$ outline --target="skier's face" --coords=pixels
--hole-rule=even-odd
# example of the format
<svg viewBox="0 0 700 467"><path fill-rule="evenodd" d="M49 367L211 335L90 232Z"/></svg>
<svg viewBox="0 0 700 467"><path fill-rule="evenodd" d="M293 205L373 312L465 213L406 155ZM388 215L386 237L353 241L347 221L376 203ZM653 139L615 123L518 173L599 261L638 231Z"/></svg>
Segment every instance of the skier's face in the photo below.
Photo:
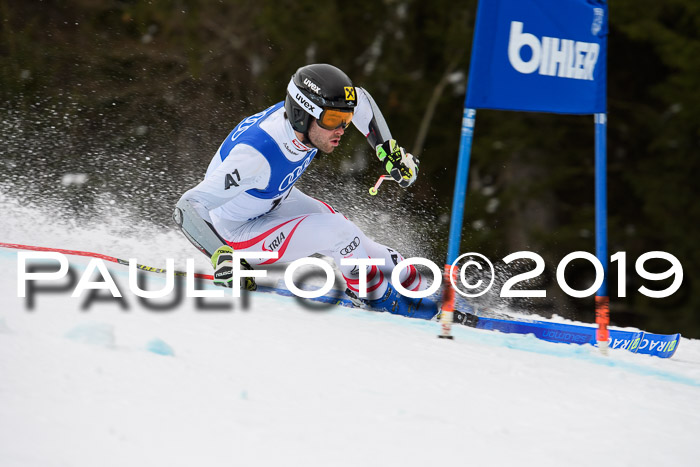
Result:
<svg viewBox="0 0 700 467"><path fill-rule="evenodd" d="M309 139L313 145L323 152L329 154L339 145L341 137L344 133L342 126L337 128L334 130L327 130L320 127L314 119L310 125L309 130Z"/></svg>

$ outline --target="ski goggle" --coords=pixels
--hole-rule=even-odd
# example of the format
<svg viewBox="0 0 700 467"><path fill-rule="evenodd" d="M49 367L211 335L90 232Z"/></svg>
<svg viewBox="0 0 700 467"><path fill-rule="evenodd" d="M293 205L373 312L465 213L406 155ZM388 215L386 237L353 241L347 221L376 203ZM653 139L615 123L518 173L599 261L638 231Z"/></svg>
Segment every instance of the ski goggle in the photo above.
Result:
<svg viewBox="0 0 700 467"><path fill-rule="evenodd" d="M342 110L330 108L324 108L320 116L317 120L319 126L327 130L334 130L340 127L344 129L350 124L354 114L353 110Z"/></svg>

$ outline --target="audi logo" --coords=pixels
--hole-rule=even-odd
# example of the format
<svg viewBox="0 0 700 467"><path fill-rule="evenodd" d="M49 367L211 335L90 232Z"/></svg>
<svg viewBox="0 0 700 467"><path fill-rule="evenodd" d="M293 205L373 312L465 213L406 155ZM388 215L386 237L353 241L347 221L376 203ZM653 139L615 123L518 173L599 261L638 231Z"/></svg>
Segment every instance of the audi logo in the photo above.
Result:
<svg viewBox="0 0 700 467"><path fill-rule="evenodd" d="M340 251L341 256L342 255L348 255L358 247L360 243L360 239L357 237L355 237L352 242Z"/></svg>
<svg viewBox="0 0 700 467"><path fill-rule="evenodd" d="M313 159L313 155L308 157L299 165L291 172L285 176L280 185L278 189L279 192L282 192L294 184L297 179L299 178L309 165L312 159Z"/></svg>

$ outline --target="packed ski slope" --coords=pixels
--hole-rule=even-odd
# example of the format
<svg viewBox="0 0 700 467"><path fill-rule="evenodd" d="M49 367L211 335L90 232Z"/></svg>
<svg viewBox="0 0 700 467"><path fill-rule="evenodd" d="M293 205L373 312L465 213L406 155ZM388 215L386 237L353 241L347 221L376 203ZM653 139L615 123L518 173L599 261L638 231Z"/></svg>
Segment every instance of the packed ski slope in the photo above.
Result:
<svg viewBox="0 0 700 467"><path fill-rule="evenodd" d="M558 466L697 465L697 440L700 433L700 341L683 339L675 356L667 360L614 350L605 358L592 347L551 344L523 336L456 327L454 342L437 339L437 323L343 308L312 311L285 297L253 295L247 310L235 299L229 310L207 311L190 298L159 312L143 306L128 289L127 268L108 263L109 270L122 291L127 310L114 301L94 301L84 310L85 298L70 298L70 291L37 293L33 311L17 294L17 251L0 248L0 466L219 466L244 465L365 466L483 465ZM4 222L0 228L0 241L94 251L161 267L169 256L182 268L186 257L194 257L203 272L208 264L179 234L140 225L137 237L125 234L126 219L100 222L86 229L0 199ZM72 256L71 263L79 276L89 260ZM160 276L148 284L157 289L164 282Z"/></svg>

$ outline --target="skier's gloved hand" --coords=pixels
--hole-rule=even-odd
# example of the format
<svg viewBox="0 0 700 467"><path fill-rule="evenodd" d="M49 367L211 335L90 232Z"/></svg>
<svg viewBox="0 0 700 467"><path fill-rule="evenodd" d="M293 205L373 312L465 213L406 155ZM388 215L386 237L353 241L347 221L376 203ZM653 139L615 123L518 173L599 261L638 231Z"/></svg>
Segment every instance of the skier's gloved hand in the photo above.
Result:
<svg viewBox="0 0 700 467"><path fill-rule="evenodd" d="M381 144L376 146L376 154L380 161L384 163L386 170L401 187L405 188L413 184L417 178L419 161L411 154L406 152L404 148L400 147L393 138Z"/></svg>
<svg viewBox="0 0 700 467"><path fill-rule="evenodd" d="M233 250L230 246L225 245L218 248L211 257L211 263L215 270L213 284L230 288L233 286L233 257L232 259ZM257 286L253 277L242 277L240 286L250 291L255 291ZM248 270L253 269L245 259L240 259L241 268Z"/></svg>

